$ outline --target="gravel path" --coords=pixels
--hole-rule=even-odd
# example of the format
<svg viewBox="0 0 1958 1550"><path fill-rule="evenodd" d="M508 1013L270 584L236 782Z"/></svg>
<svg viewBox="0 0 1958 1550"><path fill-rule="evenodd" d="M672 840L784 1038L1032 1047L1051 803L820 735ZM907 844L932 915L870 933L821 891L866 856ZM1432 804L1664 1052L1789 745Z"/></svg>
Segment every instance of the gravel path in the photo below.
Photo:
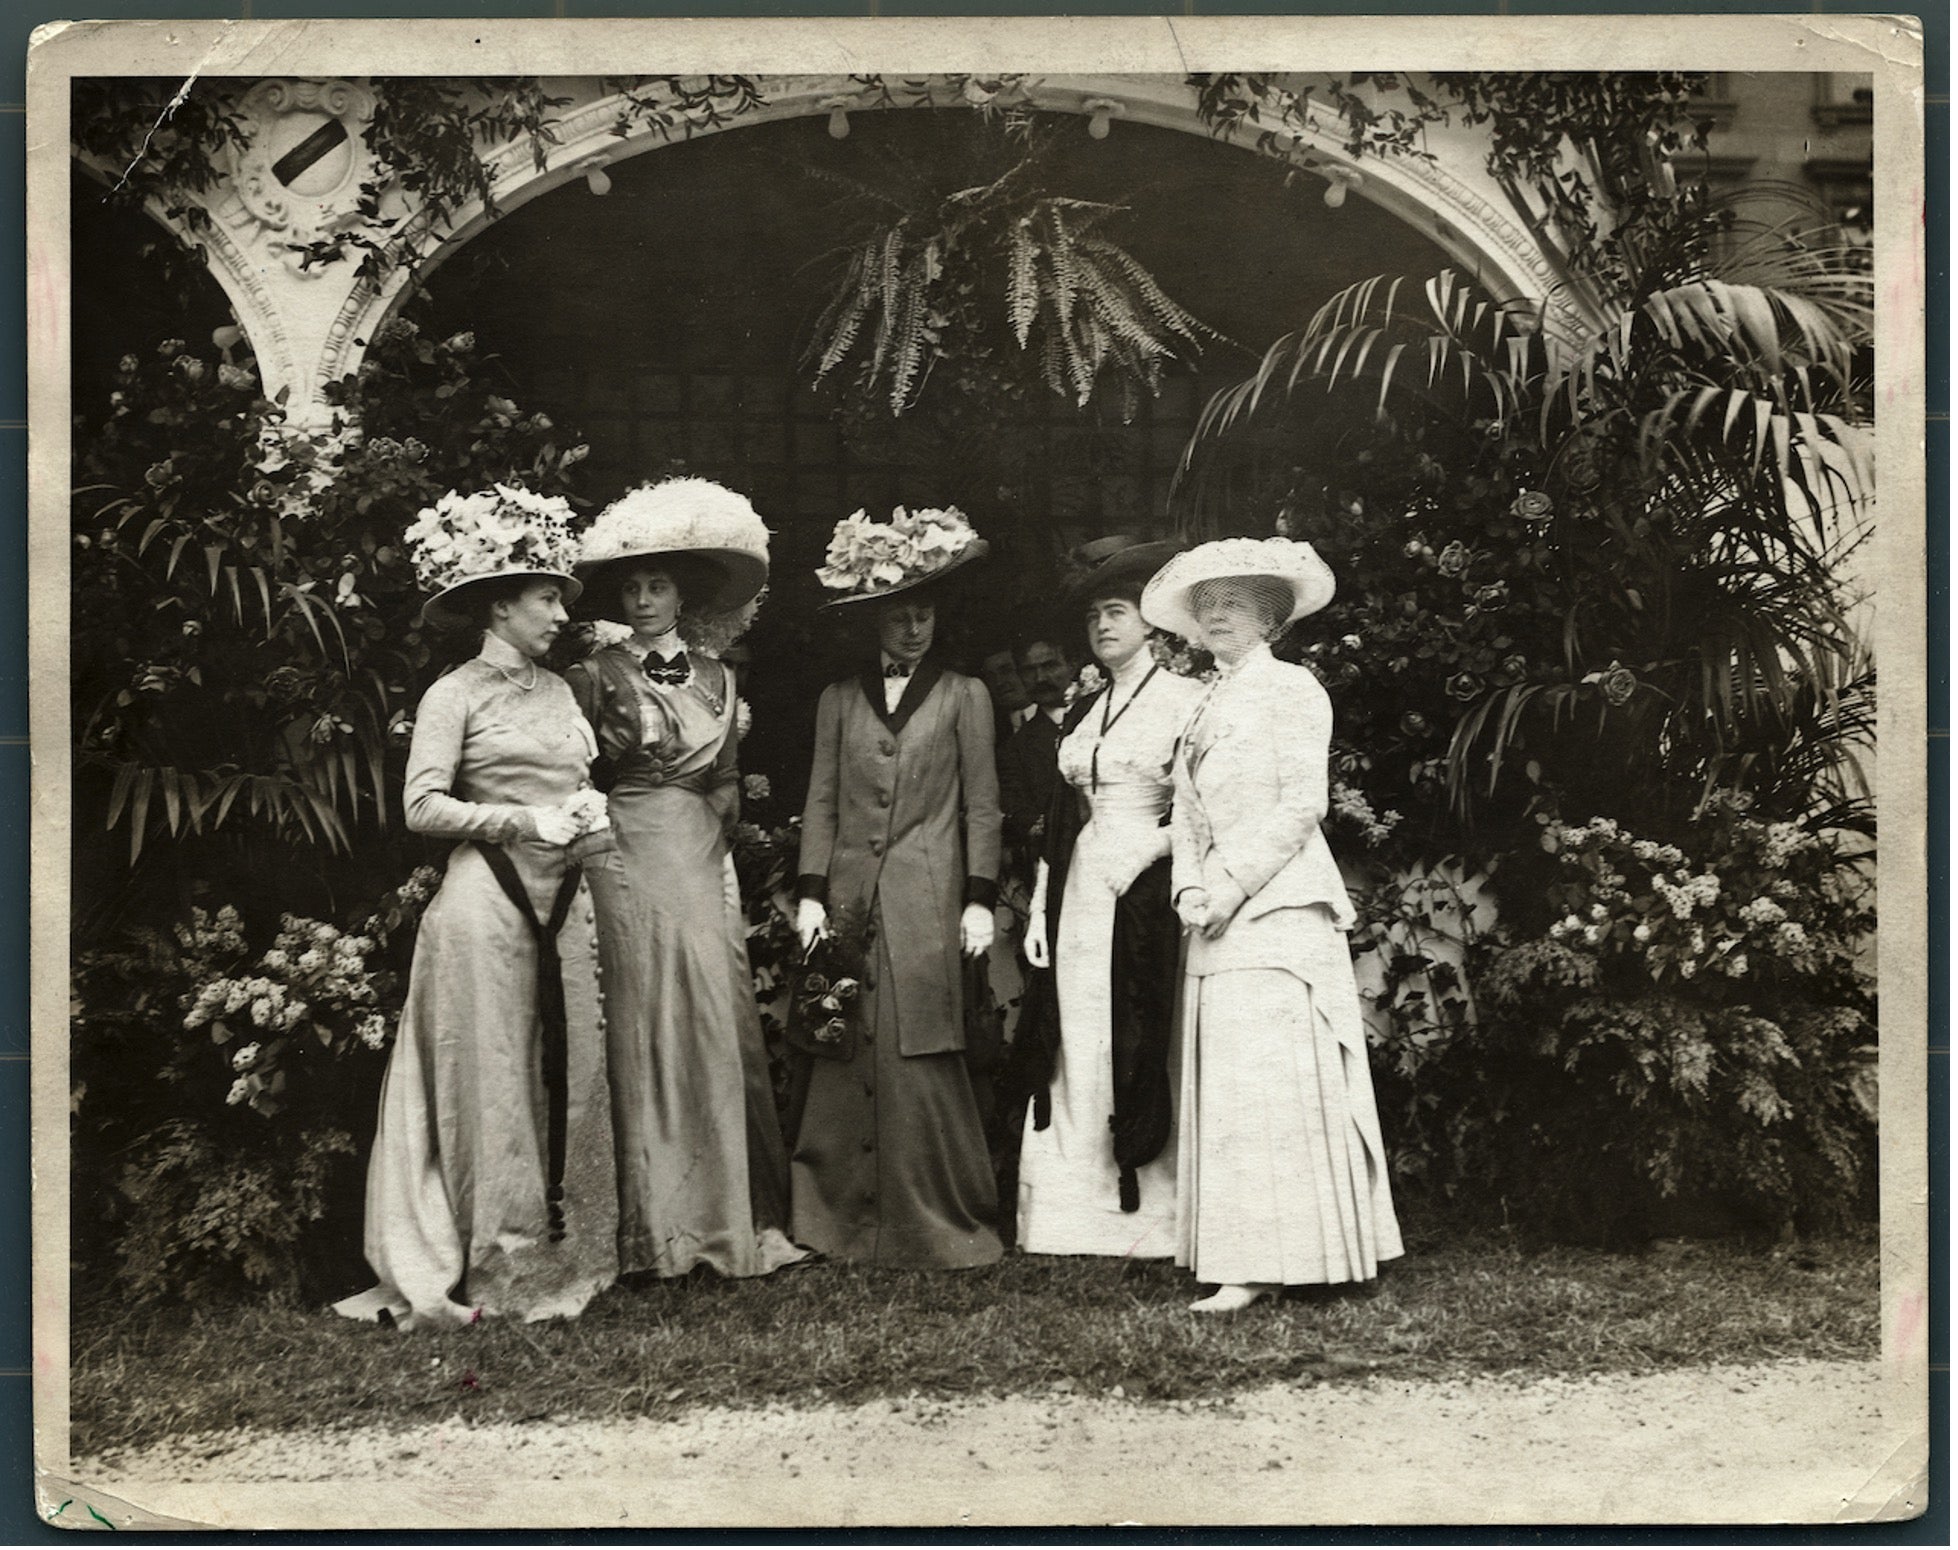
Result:
<svg viewBox="0 0 1958 1550"><path fill-rule="evenodd" d="M1884 1418L1884 1378L1877 1362L1801 1362L1598 1379L1421 1383L1376 1379L1329 1386L1267 1388L1212 1403L1138 1403L1113 1394L706 1411L669 1421L444 1424L404 1431L230 1434L175 1440L111 1459L78 1461L74 1474L89 1502L123 1528L170 1519L221 1527L697 1526L906 1524L1695 1522L1824 1521L1901 1515L1920 1446L1899 1445L1909 1417Z"/></svg>

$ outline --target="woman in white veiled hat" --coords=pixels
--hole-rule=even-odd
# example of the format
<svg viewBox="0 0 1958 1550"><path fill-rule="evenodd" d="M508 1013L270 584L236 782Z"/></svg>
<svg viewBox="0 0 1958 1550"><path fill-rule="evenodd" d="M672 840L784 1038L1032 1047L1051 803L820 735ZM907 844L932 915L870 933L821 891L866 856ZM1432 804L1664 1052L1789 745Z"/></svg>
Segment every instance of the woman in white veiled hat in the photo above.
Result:
<svg viewBox="0 0 1958 1550"><path fill-rule="evenodd" d="M590 612L630 627L632 636L571 667L565 676L598 738L600 779L608 786L614 849L588 868L598 915L619 1180L621 1271L671 1277L702 1263L731 1278L764 1274L805 1256L787 1240L787 1158L775 1111L737 897L732 895L728 834L739 809L735 678L730 666L684 643L681 617L725 616L750 606L767 578L767 529L746 498L704 478L675 478L631 491L601 513L585 536L579 564Z"/></svg>
<svg viewBox="0 0 1958 1550"><path fill-rule="evenodd" d="M1217 658L1221 676L1183 733L1174 762L1171 888L1189 936L1185 971L1177 1198L1177 1261L1219 1289L1191 1305L1198 1312L1235 1312L1292 1284L1363 1282L1404 1249L1393 1209L1348 941L1354 913L1320 827L1328 806L1329 698L1311 671L1275 660L1268 643L1280 630L1331 601L1334 578L1310 544L1277 538L1216 540L1178 556L1152 578L1141 599L1146 620L1201 644Z"/></svg>
<svg viewBox="0 0 1958 1550"><path fill-rule="evenodd" d="M482 652L433 683L418 706L402 799L411 831L457 842L417 933L408 991L385 1080L366 1187L364 1250L380 1284L334 1306L342 1315L404 1326L467 1322L484 1313L532 1319L573 1315L616 1277L616 1203L593 908L572 848L596 744L565 682L540 664L579 594L569 504L502 485L477 495L450 494L423 512L405 536L421 580L433 593L422 609L425 624L482 632Z"/></svg>

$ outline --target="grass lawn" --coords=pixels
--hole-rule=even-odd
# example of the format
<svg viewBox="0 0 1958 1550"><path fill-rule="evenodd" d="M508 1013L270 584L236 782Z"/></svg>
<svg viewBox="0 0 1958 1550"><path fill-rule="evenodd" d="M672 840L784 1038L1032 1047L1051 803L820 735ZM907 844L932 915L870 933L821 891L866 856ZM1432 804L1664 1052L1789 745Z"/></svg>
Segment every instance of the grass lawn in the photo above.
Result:
<svg viewBox="0 0 1958 1550"><path fill-rule="evenodd" d="M1719 1243L1675 1243L1638 1258L1570 1248L1525 1253L1494 1235L1417 1235L1372 1295L1310 1293L1227 1320L1190 1315L1191 1279L1166 1264L1012 1257L986 1270L955 1274L874 1272L823 1262L747 1283L701 1277L606 1293L575 1321L527 1326L491 1320L466 1329L407 1333L361 1328L318 1309L258 1304L135 1312L100 1300L76 1306L73 1325L72 1432L76 1456L104 1453L174 1435L247 1427L404 1426L441 1421L672 1416L703 1406L1115 1390L1148 1401L1214 1401L1269 1382L1351 1381L1370 1373L1417 1379L1627 1373L1718 1362L1878 1355L1878 1257L1874 1231L1765 1252Z"/></svg>

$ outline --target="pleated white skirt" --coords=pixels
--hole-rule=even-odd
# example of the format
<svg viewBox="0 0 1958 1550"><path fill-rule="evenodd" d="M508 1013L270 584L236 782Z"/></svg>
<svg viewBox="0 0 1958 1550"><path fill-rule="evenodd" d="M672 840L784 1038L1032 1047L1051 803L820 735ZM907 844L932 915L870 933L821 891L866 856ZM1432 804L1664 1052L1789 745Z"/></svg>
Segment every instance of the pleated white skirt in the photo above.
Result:
<svg viewBox="0 0 1958 1550"><path fill-rule="evenodd" d="M1364 1033L1346 940L1322 908L1283 911L1299 947L1292 968L1246 967L1193 975L1186 981L1179 1116L1176 1261L1206 1283L1342 1283L1372 1279L1380 1262L1403 1253L1365 1051Z"/></svg>

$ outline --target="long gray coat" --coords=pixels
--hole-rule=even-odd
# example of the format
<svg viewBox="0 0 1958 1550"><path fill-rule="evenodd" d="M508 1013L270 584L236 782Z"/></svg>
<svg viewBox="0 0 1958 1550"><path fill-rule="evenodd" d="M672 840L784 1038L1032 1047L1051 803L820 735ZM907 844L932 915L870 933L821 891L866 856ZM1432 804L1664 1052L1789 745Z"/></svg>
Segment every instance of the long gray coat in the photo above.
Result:
<svg viewBox="0 0 1958 1550"><path fill-rule="evenodd" d="M847 906L873 913L885 935L896 983L877 990L895 996L901 1053L910 1057L964 1049L959 920L965 903L995 903L1001 822L990 700L981 682L926 662L914 675L894 714L885 714L882 678L875 667L826 687L818 706L809 792L803 816L798 889L801 897L823 899L833 914Z"/></svg>

